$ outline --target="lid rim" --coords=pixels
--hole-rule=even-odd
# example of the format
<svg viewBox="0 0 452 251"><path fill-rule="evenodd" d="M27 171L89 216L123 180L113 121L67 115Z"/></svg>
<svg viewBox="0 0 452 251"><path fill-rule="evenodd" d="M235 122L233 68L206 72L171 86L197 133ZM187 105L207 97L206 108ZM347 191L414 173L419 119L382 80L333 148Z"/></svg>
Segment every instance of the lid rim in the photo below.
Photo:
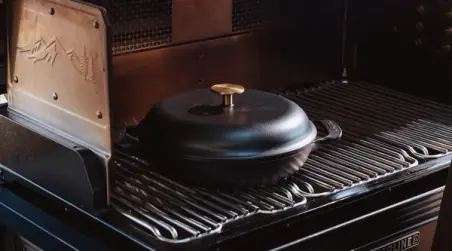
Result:
<svg viewBox="0 0 452 251"><path fill-rule="evenodd" d="M255 160L257 161L270 158L278 158L284 155L290 155L303 150L309 145L313 143L317 135L317 129L313 122L309 120L309 131L305 134L295 143L291 142L286 144L282 146L278 146L259 154L247 156L242 156L234 155L227 157L221 157L215 156L211 157L213 154L207 154L203 156L199 155L191 155L183 154L179 155L181 158L193 160L208 161L223 161L246 160Z"/></svg>
<svg viewBox="0 0 452 251"><path fill-rule="evenodd" d="M217 95L209 90L200 89L176 96L160 101L152 107L145 119L140 122L139 138L144 145L164 154L169 154L181 158L203 160L207 161L250 160L256 160L270 158L277 158L285 154L299 151L314 141L317 135L317 130L315 126L301 107L291 100L276 94L257 90L249 89L241 97L239 110L234 113L235 107L230 114L228 108L221 107L221 114L217 110L203 109L193 111L193 107L199 107L198 103L209 103L204 101L210 101ZM206 115L198 112L207 112Z"/></svg>

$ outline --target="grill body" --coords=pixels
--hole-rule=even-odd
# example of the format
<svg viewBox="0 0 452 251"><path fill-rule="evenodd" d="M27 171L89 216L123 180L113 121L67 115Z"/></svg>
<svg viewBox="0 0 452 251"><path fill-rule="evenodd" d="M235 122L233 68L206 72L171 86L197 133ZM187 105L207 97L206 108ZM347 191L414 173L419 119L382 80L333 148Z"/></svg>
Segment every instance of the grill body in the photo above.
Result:
<svg viewBox="0 0 452 251"><path fill-rule="evenodd" d="M172 250L235 250L244 246L252 246L257 250L291 250L295 249L312 250L328 250L332 242L337 250L350 250L354 249L369 250L368 247L377 247L418 231L423 239L420 243L428 246L431 241L431 237L439 210L447 168L448 161L442 160L431 166L422 166L422 171L416 172L405 171L388 179L382 179L366 185L309 201L303 206L272 215L261 215L236 224L225 224L220 234L215 234L186 243L169 243L158 240L142 227L146 222L139 224L134 220L123 216L120 211L113 209L98 215L88 214L83 210L56 197L13 174L5 172L3 179L16 181L4 183L1 198L0 212L5 216L1 223L9 229L23 236L35 245L43 249L72 250L151 250L155 249ZM373 227L363 232L370 223ZM272 238L263 238L263 236L272 236ZM348 237L344 238L346 232Z"/></svg>
<svg viewBox="0 0 452 251"><path fill-rule="evenodd" d="M3 170L0 203L1 222L7 227L45 250L151 250L155 249L236 250L248 244L260 250L277 249L329 250L333 242L336 250L366 250L404 244L415 237L421 240L415 248L429 247L435 226L447 170L452 158L452 109L449 65L448 4L435 2L375 1L367 4L355 1L330 1L319 3L314 1L226 0L222 1L148 0L92 0L84 2L105 8L109 51L108 79L113 147L108 163L109 179L91 151L36 126L31 126L5 109L0 111L0 138L12 144L0 146L0 166ZM186 90L208 86L218 82L234 82L274 92L298 103L312 119L335 119L345 131L343 139L312 154L303 169L286 182L266 188L229 192L187 186L160 175L115 137L127 125L136 124L156 101ZM367 231L361 230L368 225L375 226ZM60 189L69 183L72 189Z"/></svg>

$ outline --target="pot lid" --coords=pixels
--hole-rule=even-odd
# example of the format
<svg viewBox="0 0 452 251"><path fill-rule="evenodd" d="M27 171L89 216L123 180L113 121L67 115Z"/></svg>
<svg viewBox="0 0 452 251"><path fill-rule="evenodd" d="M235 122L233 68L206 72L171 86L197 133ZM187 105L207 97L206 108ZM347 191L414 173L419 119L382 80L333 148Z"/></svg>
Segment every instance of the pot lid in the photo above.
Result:
<svg viewBox="0 0 452 251"><path fill-rule="evenodd" d="M288 153L298 150L309 144L315 139L317 132L316 128L308 118L303 109L293 102L281 96L272 93L251 89L246 89L240 85L228 84L213 85L210 89L200 89L182 93L164 100L154 105L146 117L138 126L138 136L144 144L187 157L211 159L234 159L265 158Z"/></svg>

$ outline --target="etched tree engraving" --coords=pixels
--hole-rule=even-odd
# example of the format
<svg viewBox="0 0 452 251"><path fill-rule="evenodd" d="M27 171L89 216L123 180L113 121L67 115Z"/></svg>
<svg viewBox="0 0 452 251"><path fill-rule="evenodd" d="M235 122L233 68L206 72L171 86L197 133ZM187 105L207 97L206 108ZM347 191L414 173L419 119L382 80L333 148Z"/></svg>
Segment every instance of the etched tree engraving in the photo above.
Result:
<svg viewBox="0 0 452 251"><path fill-rule="evenodd" d="M84 76L84 77L86 81L86 71L87 73L86 68L86 49L84 46L83 49L82 53L80 57L80 71L83 76Z"/></svg>
<svg viewBox="0 0 452 251"><path fill-rule="evenodd" d="M87 75L85 79L91 82L94 82L94 73L93 68L94 66L93 62L93 58L91 56L88 60L88 70Z"/></svg>

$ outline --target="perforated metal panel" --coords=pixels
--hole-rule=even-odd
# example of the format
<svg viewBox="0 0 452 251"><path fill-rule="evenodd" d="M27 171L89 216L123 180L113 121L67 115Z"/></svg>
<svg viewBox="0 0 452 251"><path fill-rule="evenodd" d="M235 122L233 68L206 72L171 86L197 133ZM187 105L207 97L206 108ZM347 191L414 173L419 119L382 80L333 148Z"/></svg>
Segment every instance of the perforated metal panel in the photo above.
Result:
<svg viewBox="0 0 452 251"><path fill-rule="evenodd" d="M154 47L172 43L172 21L171 17L172 13L172 0L86 0L89 2L106 8L112 27L112 51L113 55L139 51L153 48Z"/></svg>
<svg viewBox="0 0 452 251"><path fill-rule="evenodd" d="M233 0L233 32L241 32L254 30L260 28L262 23L262 15L263 11L262 9L263 3L262 5L262 0Z"/></svg>

